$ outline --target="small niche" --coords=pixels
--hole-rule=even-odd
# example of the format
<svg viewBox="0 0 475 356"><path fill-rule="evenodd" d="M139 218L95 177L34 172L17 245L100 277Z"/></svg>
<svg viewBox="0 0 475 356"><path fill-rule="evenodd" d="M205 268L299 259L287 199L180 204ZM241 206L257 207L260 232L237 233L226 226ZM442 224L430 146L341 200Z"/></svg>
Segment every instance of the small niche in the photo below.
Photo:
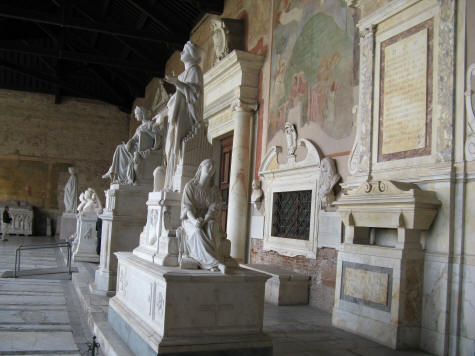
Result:
<svg viewBox="0 0 475 356"><path fill-rule="evenodd" d="M355 227L355 236L353 242L355 244L367 245L371 245L385 247L395 247L397 242L397 229L391 228L385 228L363 227Z"/></svg>

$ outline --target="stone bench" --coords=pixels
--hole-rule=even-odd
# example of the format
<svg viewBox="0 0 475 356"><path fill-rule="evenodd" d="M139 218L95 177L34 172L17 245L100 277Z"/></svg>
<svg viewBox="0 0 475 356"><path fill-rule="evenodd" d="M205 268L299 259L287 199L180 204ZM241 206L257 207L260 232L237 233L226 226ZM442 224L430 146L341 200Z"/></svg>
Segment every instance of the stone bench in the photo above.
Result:
<svg viewBox="0 0 475 356"><path fill-rule="evenodd" d="M265 302L276 305L301 305L308 304L309 277L302 274L287 270L284 269L277 265L257 264L242 264L241 267L263 273L271 276L271 278L267 280L265 288Z"/></svg>

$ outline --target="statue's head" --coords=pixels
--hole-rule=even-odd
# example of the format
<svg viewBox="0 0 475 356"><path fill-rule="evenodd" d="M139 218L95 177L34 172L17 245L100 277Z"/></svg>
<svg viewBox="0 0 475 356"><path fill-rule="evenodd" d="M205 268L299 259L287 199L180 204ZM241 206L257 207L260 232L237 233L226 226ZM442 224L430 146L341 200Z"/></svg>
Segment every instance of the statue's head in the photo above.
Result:
<svg viewBox="0 0 475 356"><path fill-rule="evenodd" d="M145 108L141 106L136 106L134 111L136 119L139 121L146 121L150 120L151 112Z"/></svg>
<svg viewBox="0 0 475 356"><path fill-rule="evenodd" d="M194 64L199 64L201 60L202 52L201 48L197 45L193 43L189 40L185 45L182 52L181 53L181 61L186 62Z"/></svg>
<svg viewBox="0 0 475 356"><path fill-rule="evenodd" d="M72 175L77 173L77 169L74 167L68 167L68 172Z"/></svg>
<svg viewBox="0 0 475 356"><path fill-rule="evenodd" d="M214 161L211 159L206 159L201 162L193 179L193 183L197 183L200 179L205 174L209 176L209 184L211 187L214 183L214 175L216 170L215 167Z"/></svg>

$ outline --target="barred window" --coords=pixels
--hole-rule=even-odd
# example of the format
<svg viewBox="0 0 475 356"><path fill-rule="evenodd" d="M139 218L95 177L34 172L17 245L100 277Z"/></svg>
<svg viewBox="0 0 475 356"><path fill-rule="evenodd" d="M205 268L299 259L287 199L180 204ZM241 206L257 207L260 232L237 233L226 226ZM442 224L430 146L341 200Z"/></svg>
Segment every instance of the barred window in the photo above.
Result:
<svg viewBox="0 0 475 356"><path fill-rule="evenodd" d="M272 225L272 236L295 239L302 240L309 240L311 205L312 190L305 190L303 191L277 192L273 194Z"/></svg>

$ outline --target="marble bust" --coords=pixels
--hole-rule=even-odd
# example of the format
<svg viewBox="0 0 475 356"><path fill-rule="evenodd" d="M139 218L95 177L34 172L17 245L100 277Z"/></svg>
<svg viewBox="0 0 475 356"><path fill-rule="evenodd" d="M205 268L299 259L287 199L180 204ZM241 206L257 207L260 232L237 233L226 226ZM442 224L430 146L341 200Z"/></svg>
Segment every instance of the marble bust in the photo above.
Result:
<svg viewBox="0 0 475 356"><path fill-rule="evenodd" d="M181 60L185 66L185 71L181 73L178 77L166 76L164 80L176 87L176 91L167 103L167 108L162 115L168 117L168 128L165 149L165 154L167 165L165 188L170 189L172 184L171 180L176 167L180 160L182 143L193 136L199 128L203 126L203 75L200 67L201 55L201 48L189 41L185 45L181 54ZM164 117L159 117L156 121L161 122Z"/></svg>
<svg viewBox="0 0 475 356"><path fill-rule="evenodd" d="M219 190L214 183L215 165L211 159L205 159L199 166L195 175L185 186L182 197L181 210L181 215L182 225L177 232L180 242L181 268L198 268L214 271L224 270L225 266L231 260L229 256L230 243L221 229L219 216L221 209L221 198Z"/></svg>
<svg viewBox="0 0 475 356"><path fill-rule="evenodd" d="M112 183L127 184L132 184L135 180L136 167L139 163L150 151L159 149L161 143L158 125L152 120L150 111L138 105L134 111L136 119L141 123L130 140L117 146L113 158L112 163L107 173L102 176L102 178L110 178Z"/></svg>
<svg viewBox="0 0 475 356"><path fill-rule="evenodd" d="M78 188L77 169L74 167L69 167L68 170L70 176L64 188L64 197L65 213L73 213L76 211L78 204Z"/></svg>
<svg viewBox="0 0 475 356"><path fill-rule="evenodd" d="M254 179L252 182L252 186L251 201L255 208L257 208L262 200L263 196L263 192L261 188L261 181Z"/></svg>
<svg viewBox="0 0 475 356"><path fill-rule="evenodd" d="M325 208L331 204L332 204L335 199L333 189L341 177L337 172L335 161L329 157L325 157L321 162L321 168L319 184L319 196L320 204L321 208Z"/></svg>
<svg viewBox="0 0 475 356"><path fill-rule="evenodd" d="M77 209L80 214L85 213L91 213L100 214L103 208L100 200L97 194L94 189L89 188L82 193L79 198L80 199L80 203Z"/></svg>

